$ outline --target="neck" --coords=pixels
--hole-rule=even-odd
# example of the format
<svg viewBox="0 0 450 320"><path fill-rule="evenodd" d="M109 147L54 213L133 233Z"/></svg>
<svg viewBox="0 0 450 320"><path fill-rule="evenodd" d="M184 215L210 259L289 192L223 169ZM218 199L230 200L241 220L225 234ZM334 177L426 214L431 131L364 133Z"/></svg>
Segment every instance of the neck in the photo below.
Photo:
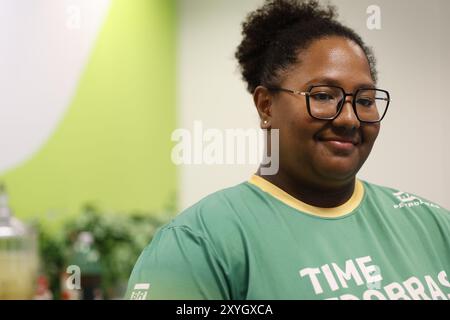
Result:
<svg viewBox="0 0 450 320"><path fill-rule="evenodd" d="M263 178L289 194L299 200L310 205L323 208L332 208L337 207L347 202L353 195L355 187L355 176L346 181L334 182L330 182L326 184L318 184L310 183L284 173L280 170L276 175L268 176L262 176L260 170L258 170L257 175Z"/></svg>

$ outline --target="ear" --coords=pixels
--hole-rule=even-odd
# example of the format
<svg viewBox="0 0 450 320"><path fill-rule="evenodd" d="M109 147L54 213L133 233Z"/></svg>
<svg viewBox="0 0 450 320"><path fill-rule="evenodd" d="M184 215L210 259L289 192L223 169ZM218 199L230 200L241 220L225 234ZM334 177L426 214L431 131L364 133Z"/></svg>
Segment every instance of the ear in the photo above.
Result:
<svg viewBox="0 0 450 320"><path fill-rule="evenodd" d="M262 86L258 86L253 93L253 97L254 103L258 113L261 120L261 129L271 129L272 115L271 108L272 110L273 97L268 89Z"/></svg>

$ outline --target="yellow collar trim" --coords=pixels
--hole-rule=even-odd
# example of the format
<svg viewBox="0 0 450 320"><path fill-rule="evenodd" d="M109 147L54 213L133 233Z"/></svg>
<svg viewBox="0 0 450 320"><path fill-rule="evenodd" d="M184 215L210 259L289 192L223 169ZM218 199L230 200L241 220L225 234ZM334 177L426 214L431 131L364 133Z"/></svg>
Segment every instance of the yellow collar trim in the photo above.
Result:
<svg viewBox="0 0 450 320"><path fill-rule="evenodd" d="M289 206L293 208L308 214L324 218L336 218L344 216L350 213L360 205L364 195L364 186L360 180L356 179L354 192L350 199L345 203L337 207L331 208L323 208L312 206L297 199L273 184L261 177L254 174L250 179L249 182Z"/></svg>

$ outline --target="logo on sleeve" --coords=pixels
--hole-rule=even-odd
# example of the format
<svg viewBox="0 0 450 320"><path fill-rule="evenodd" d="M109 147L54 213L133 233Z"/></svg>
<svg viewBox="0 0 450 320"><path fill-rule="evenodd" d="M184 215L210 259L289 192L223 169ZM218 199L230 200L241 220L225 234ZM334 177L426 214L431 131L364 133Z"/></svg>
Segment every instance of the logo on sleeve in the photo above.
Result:
<svg viewBox="0 0 450 320"><path fill-rule="evenodd" d="M398 192L392 194L401 202L393 206L396 209L407 207L411 207L425 205L430 207L437 208L439 209L440 207L432 203L431 203L424 201L418 197L404 192Z"/></svg>
<svg viewBox="0 0 450 320"><path fill-rule="evenodd" d="M148 283L137 283L139 284L135 284L134 288L132 294L131 292L130 300L146 300L149 288L150 288L150 284Z"/></svg>

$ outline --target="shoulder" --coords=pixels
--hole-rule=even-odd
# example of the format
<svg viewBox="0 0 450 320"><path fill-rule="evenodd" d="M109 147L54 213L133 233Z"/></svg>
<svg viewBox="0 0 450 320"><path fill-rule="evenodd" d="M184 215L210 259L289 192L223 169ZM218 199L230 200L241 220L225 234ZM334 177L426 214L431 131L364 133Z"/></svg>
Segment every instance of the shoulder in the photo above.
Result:
<svg viewBox="0 0 450 320"><path fill-rule="evenodd" d="M450 211L440 205L435 203L432 201L413 193L398 189L379 185L365 181L363 181L366 194L366 201L373 204L381 207L386 210L413 213L427 213L431 215L439 217L450 222Z"/></svg>
<svg viewBox="0 0 450 320"><path fill-rule="evenodd" d="M242 206L248 201L248 197L253 192L246 182L215 192L207 196L183 211L171 221L171 223L166 227L186 227L190 229L199 231L206 226L215 225L234 218L242 213Z"/></svg>
<svg viewBox="0 0 450 320"><path fill-rule="evenodd" d="M134 297L136 287L143 283L152 285L151 298L159 300L172 299L186 300L213 299L230 299L231 295L230 288L225 285L228 281L225 276L233 270L239 270L238 266L243 255L237 235L236 227L238 219L235 205L239 205L246 190L245 183L213 193L182 212L169 223L159 229L150 243L144 250L136 263L129 281L127 297ZM166 288L177 288L171 291ZM234 275L239 279L239 274Z"/></svg>
<svg viewBox="0 0 450 320"><path fill-rule="evenodd" d="M175 217L171 222L160 228L148 246L144 249L133 271L130 288L139 281L161 283L161 279L166 279L162 282L172 283L179 281L183 282L183 287L189 288L188 292L178 292L178 296L184 297L196 294L201 298L209 297L218 298L230 297L230 292L218 285L226 282L224 275L233 272L233 279L240 279L244 277L243 258L245 254L244 246L241 217L246 214L242 211L245 205L246 198L254 193L247 183L242 183L236 186L219 191L207 196ZM198 288L206 289L209 293L197 293ZM180 280L177 275L192 275ZM186 281L191 281L192 285L186 285Z"/></svg>
<svg viewBox="0 0 450 320"><path fill-rule="evenodd" d="M248 183L244 182L235 186L212 193L190 207L186 209L176 216L172 221L161 228L159 233L171 233L178 232L179 236L190 237L196 237L216 248L220 251L232 250L236 251L239 246L239 240L242 236L243 222L249 209L249 202L256 203L257 196L255 191Z"/></svg>

